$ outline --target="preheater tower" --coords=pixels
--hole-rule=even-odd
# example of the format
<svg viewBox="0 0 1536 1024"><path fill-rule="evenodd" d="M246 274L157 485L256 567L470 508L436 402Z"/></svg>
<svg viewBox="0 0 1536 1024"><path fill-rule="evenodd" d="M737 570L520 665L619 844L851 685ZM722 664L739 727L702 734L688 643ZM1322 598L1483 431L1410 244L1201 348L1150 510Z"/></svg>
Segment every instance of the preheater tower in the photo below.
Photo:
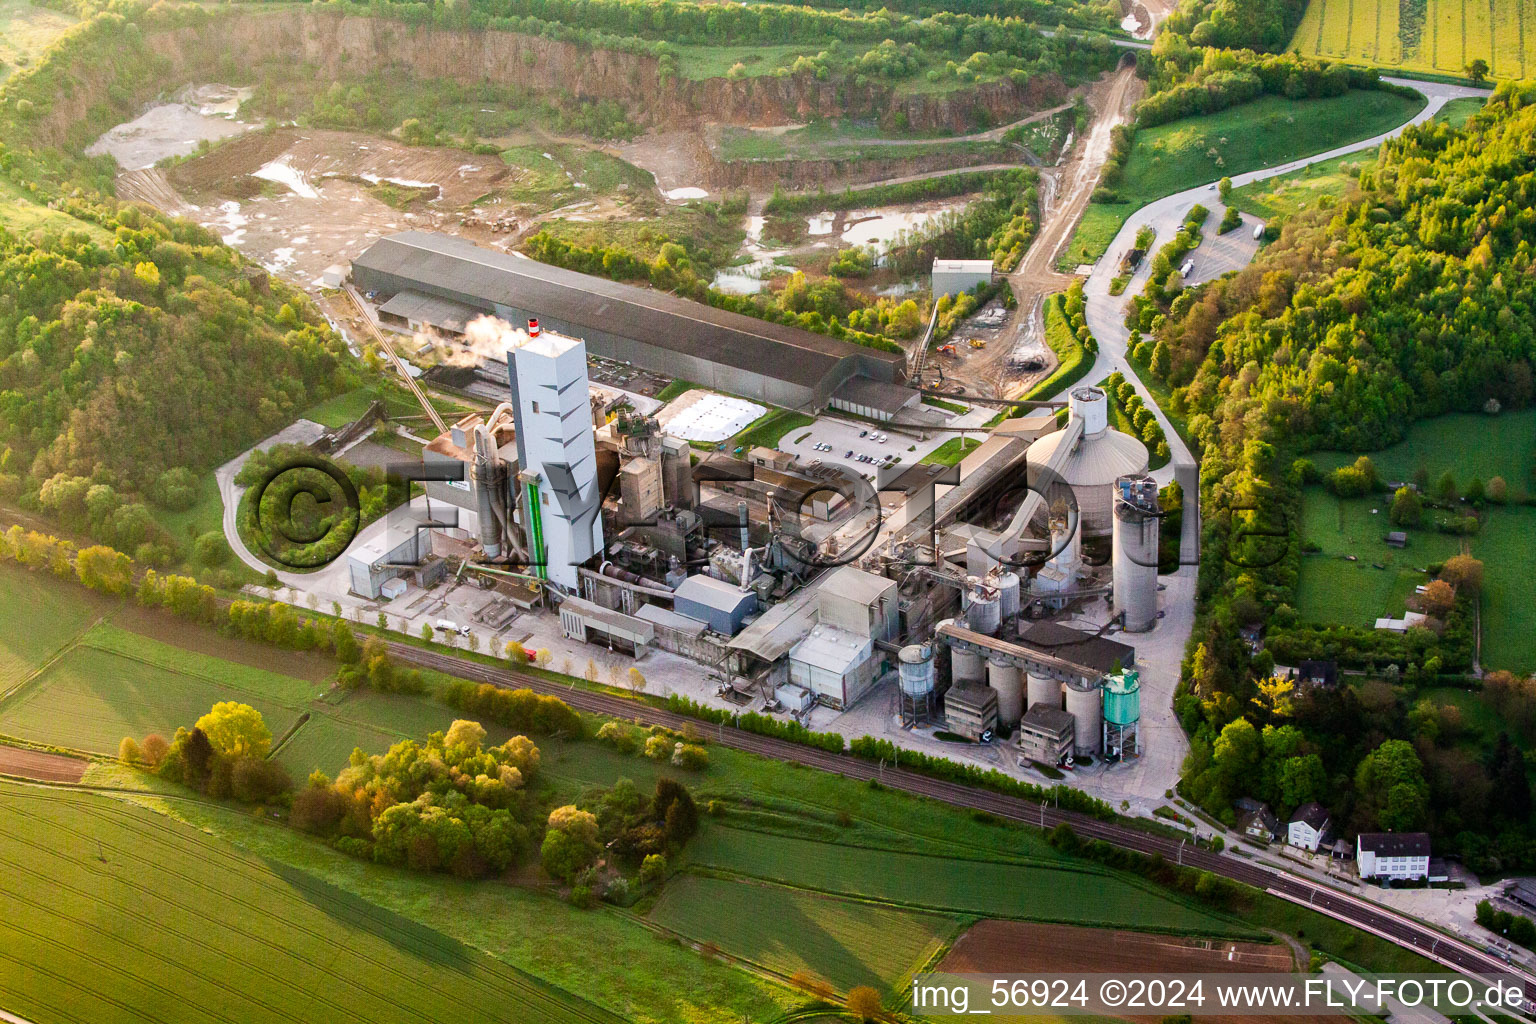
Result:
<svg viewBox="0 0 1536 1024"><path fill-rule="evenodd" d="M578 567L603 549L594 431L591 418L586 349L584 341L540 329L537 320L530 320L528 330L511 330L507 356L519 462L520 505L533 570L572 593L578 593Z"/></svg>
<svg viewBox="0 0 1536 1024"><path fill-rule="evenodd" d="M1159 557L1159 514L1157 485L1149 475L1131 474L1117 478L1113 508L1112 595L1115 612L1124 613L1124 628L1131 633L1151 630L1156 620L1157 569Z"/></svg>

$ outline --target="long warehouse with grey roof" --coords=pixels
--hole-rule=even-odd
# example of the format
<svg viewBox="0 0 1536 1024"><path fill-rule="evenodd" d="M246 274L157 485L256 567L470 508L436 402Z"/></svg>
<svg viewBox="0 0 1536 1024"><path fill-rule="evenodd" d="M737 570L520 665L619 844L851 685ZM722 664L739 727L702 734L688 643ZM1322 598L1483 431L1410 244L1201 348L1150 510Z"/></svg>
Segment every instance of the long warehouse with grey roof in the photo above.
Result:
<svg viewBox="0 0 1536 1024"><path fill-rule="evenodd" d="M353 280L360 290L377 293L386 323L396 319L413 329L426 324L456 334L477 314L490 313L515 324L533 317L557 332L584 339L592 355L630 363L661 374L779 406L812 410L844 406L856 397L862 410L876 389L888 400L877 403L893 408L917 396L900 384L904 355L862 347L838 339L696 303L667 293L615 282L482 247L453 236L408 230L378 240L352 262Z"/></svg>

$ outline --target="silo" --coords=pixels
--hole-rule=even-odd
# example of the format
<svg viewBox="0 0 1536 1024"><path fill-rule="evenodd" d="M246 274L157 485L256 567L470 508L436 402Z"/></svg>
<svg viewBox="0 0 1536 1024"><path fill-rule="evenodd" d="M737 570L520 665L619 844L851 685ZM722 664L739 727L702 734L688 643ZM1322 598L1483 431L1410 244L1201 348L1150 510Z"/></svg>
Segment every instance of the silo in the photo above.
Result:
<svg viewBox="0 0 1536 1024"><path fill-rule="evenodd" d="M1027 707L1031 707L1038 703L1043 703L1053 708L1060 709L1062 702L1060 681L1050 676L1032 673L1026 673Z"/></svg>
<svg viewBox="0 0 1536 1024"><path fill-rule="evenodd" d="M967 610L967 620L969 628L976 632L991 636L996 635L999 629L1000 619L1000 600L995 591L991 595L974 598Z"/></svg>
<svg viewBox="0 0 1536 1024"><path fill-rule="evenodd" d="M1080 683L1069 683L1066 690L1066 710L1074 717L1075 741L1075 753L1098 754L1101 748L1102 700L1099 682L1095 680L1080 689Z"/></svg>
<svg viewBox="0 0 1536 1024"><path fill-rule="evenodd" d="M903 719L926 719L931 717L935 683L933 652L931 647L925 644L904 646L899 653L899 685Z"/></svg>
<svg viewBox="0 0 1536 1024"><path fill-rule="evenodd" d="M950 648L951 654L951 675L952 683L957 685L965 682L976 683L983 683L985 679L984 661L980 653L960 649L952 644Z"/></svg>
<svg viewBox="0 0 1536 1024"><path fill-rule="evenodd" d="M1020 608L1020 579L1016 572L1004 571L995 578L999 597L1001 622L1012 623L1016 621Z"/></svg>
<svg viewBox="0 0 1536 1024"><path fill-rule="evenodd" d="M1123 756L1139 753L1139 726L1140 708L1139 673L1134 670L1128 670L1106 679L1103 698L1104 728L1106 742L1105 753L1117 753Z"/></svg>
<svg viewBox="0 0 1536 1024"><path fill-rule="evenodd" d="M1024 694L1020 668L1000 656L989 659L987 667L988 684L997 694L999 723L1010 728L1017 724L1023 713Z"/></svg>
<svg viewBox="0 0 1536 1024"><path fill-rule="evenodd" d="M999 628L1001 613L1001 603L998 589L988 583L972 577L968 582L967 593L966 621L969 629L988 636L996 635Z"/></svg>
<svg viewBox="0 0 1536 1024"><path fill-rule="evenodd" d="M1151 629L1156 620L1156 606L1159 527L1157 486L1150 476L1131 474L1117 479L1113 513L1112 585L1114 609L1125 615L1124 628L1129 632L1141 632Z"/></svg>

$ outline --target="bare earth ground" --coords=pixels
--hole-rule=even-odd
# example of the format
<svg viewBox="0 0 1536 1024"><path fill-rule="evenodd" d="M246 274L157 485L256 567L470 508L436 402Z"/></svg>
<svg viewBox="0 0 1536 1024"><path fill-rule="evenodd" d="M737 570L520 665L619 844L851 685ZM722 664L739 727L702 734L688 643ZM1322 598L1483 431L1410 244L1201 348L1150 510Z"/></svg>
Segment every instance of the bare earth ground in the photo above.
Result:
<svg viewBox="0 0 1536 1024"><path fill-rule="evenodd" d="M22 777L48 782L79 783L88 765L87 760L41 751L0 745L0 774Z"/></svg>
<svg viewBox="0 0 1536 1024"><path fill-rule="evenodd" d="M998 920L982 920L962 935L935 970L946 973L1016 974L1059 973L1100 973L1124 976L1141 973L1290 973L1298 969L1290 949L1285 945L1203 939L1116 930ZM1201 1015L1199 1020L1255 1024L1286 1022L1296 1024L1325 1021L1330 1018L1227 1016ZM1133 1021L1158 1021L1155 1017L1125 1017Z"/></svg>
<svg viewBox="0 0 1536 1024"><path fill-rule="evenodd" d="M146 169L124 173L118 180L119 194L196 220L271 270L310 284L330 264L349 261L381 235L410 228L451 231L494 246L516 237L526 224L494 200L476 206L476 200L515 182L514 171L495 156L478 156L451 149L407 146L378 136L343 131L283 129L272 133L253 133L220 145L210 153L166 170ZM401 211L371 194L374 179L400 184L433 186ZM290 184L254 177L254 172L275 161L293 169Z"/></svg>

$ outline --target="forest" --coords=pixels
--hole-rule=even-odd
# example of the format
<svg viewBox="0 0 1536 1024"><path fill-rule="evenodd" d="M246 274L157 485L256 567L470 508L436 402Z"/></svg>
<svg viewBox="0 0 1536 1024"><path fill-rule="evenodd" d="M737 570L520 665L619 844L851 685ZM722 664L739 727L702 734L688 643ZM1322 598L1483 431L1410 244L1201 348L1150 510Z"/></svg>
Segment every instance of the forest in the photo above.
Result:
<svg viewBox="0 0 1536 1024"><path fill-rule="evenodd" d="M46 211L38 225L20 233L0 219L0 499L52 516L63 525L155 565L174 564L188 538L171 536L155 520L161 512L182 512L196 502L199 475L288 423L299 410L352 385L352 364L340 341L304 295L245 261L214 234L188 222L110 197L110 161L89 161L72 152L36 144L41 116L77 88L82 66L113 65L120 76L111 98L127 110L131 93L154 77L156 61L143 51L142 34L123 14L100 14L64 34L43 60L9 77L0 93L0 188L15 195L8 201ZM84 133L118 115L104 104L76 127Z"/></svg>
<svg viewBox="0 0 1536 1024"><path fill-rule="evenodd" d="M1276 658L1299 649L1254 652L1239 631L1267 624L1277 634L1293 621L1301 542L1297 530L1301 486L1316 476L1304 454L1319 448L1366 452L1397 442L1414 419L1450 412L1524 407L1534 398L1531 360L1536 351L1531 251L1536 185L1536 89L1506 85L1462 129L1431 121L1382 146L1379 162L1362 173L1358 192L1289 219L1279 239L1243 271L1182 294L1150 325L1175 408L1201 452L1204 529L1199 594L1201 609L1177 710L1194 741L1185 777L1193 795L1214 810L1246 790L1275 800L1285 809L1304 792L1323 800L1354 828L1427 828L1437 834L1437 852L1463 852L1477 871L1536 865L1536 846L1529 818L1528 728L1468 745L1463 725L1422 692L1453 667L1455 627L1439 637L1422 629L1353 653L1349 632L1330 629L1331 655L1391 681L1297 692L1270 676ZM1479 583L1448 564L1439 570L1462 606ZM1518 687L1505 701L1522 706L1532 694Z"/></svg>

